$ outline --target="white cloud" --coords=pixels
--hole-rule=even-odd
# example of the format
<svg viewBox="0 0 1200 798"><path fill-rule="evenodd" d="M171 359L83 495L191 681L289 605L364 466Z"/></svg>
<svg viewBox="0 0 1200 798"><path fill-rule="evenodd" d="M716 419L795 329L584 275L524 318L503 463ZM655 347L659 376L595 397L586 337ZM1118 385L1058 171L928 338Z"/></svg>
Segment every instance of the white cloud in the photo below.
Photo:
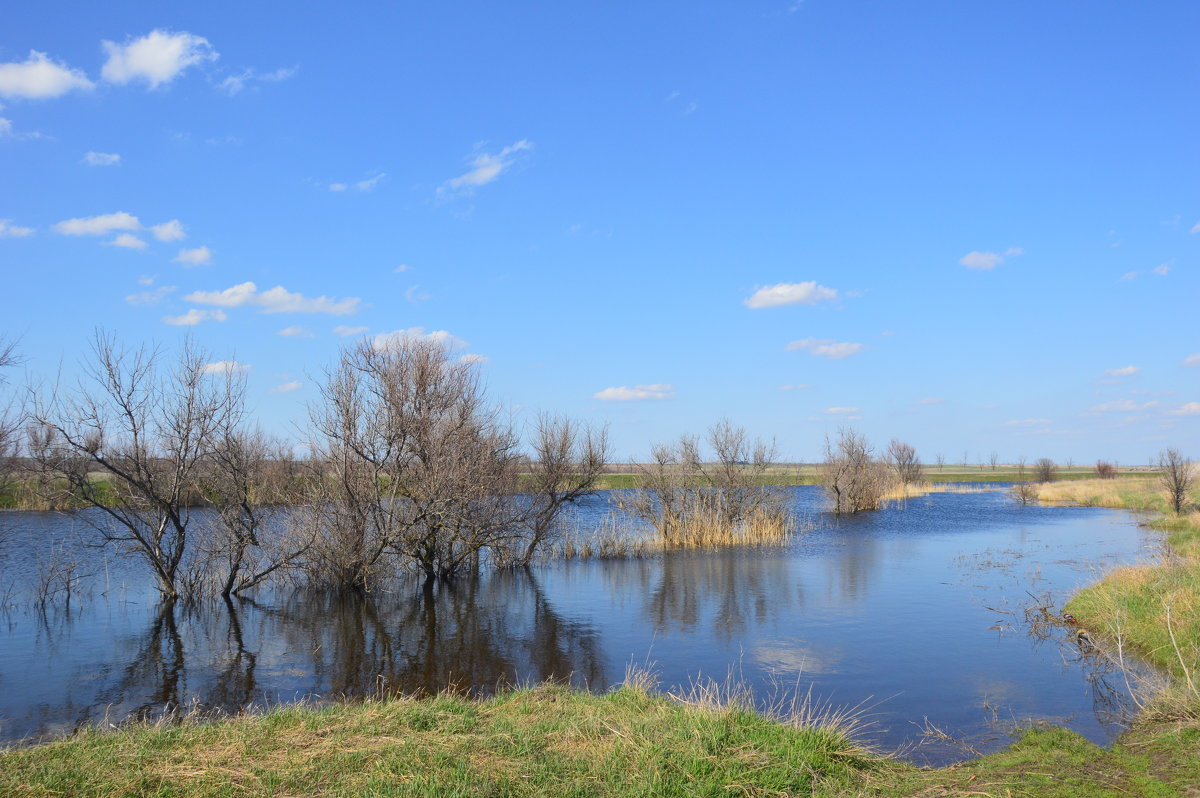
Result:
<svg viewBox="0 0 1200 798"><path fill-rule="evenodd" d="M1004 256L1009 257L1013 257L1020 256L1024 254L1023 248L1018 246L1019 247L1011 247L1005 250Z"/></svg>
<svg viewBox="0 0 1200 798"><path fill-rule="evenodd" d="M102 77L109 82L124 84L137 79L144 80L152 89L171 81L189 66L218 59L218 55L205 38L185 32L177 33L157 29L138 39L128 40L123 46L110 41L102 41L102 47L109 56L101 71Z"/></svg>
<svg viewBox="0 0 1200 798"><path fill-rule="evenodd" d="M129 305L141 306L158 304L167 296L171 293L176 290L177 286L161 286L153 290L145 291L125 296L125 300ZM144 285L148 285L150 283L140 283Z"/></svg>
<svg viewBox="0 0 1200 798"><path fill-rule="evenodd" d="M958 260L958 263L968 268L978 270L990 270L1003 262L1004 257L994 252L988 252L972 251Z"/></svg>
<svg viewBox="0 0 1200 798"><path fill-rule="evenodd" d="M746 306L753 309L796 304L815 305L822 301L835 301L838 295L837 290L820 286L814 280L797 283L783 283L758 288L752 295L743 301Z"/></svg>
<svg viewBox="0 0 1200 798"><path fill-rule="evenodd" d="M415 326L410 328L379 334L373 337L372 346L378 350L385 350L411 340L429 340L445 345L452 350L465 349L470 345L465 341L444 330L437 330L426 333L424 327Z"/></svg>
<svg viewBox="0 0 1200 798"><path fill-rule="evenodd" d="M807 351L813 355L835 360L846 358L859 353L864 349L863 345L859 343L837 342L832 339L814 339L810 338L791 342L785 347L786 351Z"/></svg>
<svg viewBox="0 0 1200 798"><path fill-rule="evenodd" d="M353 297L338 299L325 297L307 298L297 292L290 292L281 286L259 292L255 283L249 281L221 291L197 291L182 297L187 301L195 304L210 305L229 308L246 306L259 307L262 313L326 313L334 315L349 315L356 312L361 299Z"/></svg>
<svg viewBox="0 0 1200 798"><path fill-rule="evenodd" d="M862 408L854 407L850 407L836 406L825 409L825 413L831 415L850 415L859 413Z"/></svg>
<svg viewBox="0 0 1200 798"><path fill-rule="evenodd" d="M429 293L419 291L420 285L413 285L404 292L405 299L411 303L416 304L431 298Z"/></svg>
<svg viewBox="0 0 1200 798"><path fill-rule="evenodd" d="M168 316L163 318L164 322L170 325L179 326L194 326L204 321L209 321L224 322L227 318L227 314L221 310L202 310L193 308L187 311L185 314L177 316Z"/></svg>
<svg viewBox="0 0 1200 798"><path fill-rule="evenodd" d="M1186 367L1195 367L1200 368L1200 353L1196 353L1188 356L1182 361L1182 365Z"/></svg>
<svg viewBox="0 0 1200 798"><path fill-rule="evenodd" d="M17 238L29 236L34 233L34 228L24 227L12 224L10 219L0 219L0 238Z"/></svg>
<svg viewBox="0 0 1200 798"><path fill-rule="evenodd" d="M804 390L810 389L813 386L806 384L793 384L791 385L783 385L779 386L779 390L787 391Z"/></svg>
<svg viewBox="0 0 1200 798"><path fill-rule="evenodd" d="M156 225L151 226L150 229L153 235L158 241L167 242L184 239L186 236L181 222L177 219L172 220Z"/></svg>
<svg viewBox="0 0 1200 798"><path fill-rule="evenodd" d="M223 360L205 364L201 369L201 373L207 375L223 375L241 373L248 371L251 367L248 365L239 363L236 361Z"/></svg>
<svg viewBox="0 0 1200 798"><path fill-rule="evenodd" d="M944 403L945 399L938 397L928 397L920 400L915 403L918 405L933 405L940 404Z"/></svg>
<svg viewBox="0 0 1200 798"><path fill-rule="evenodd" d="M347 337L365 333L369 328L365 326L352 326L338 325L333 328L332 332L339 337Z"/></svg>
<svg viewBox="0 0 1200 798"><path fill-rule="evenodd" d="M356 188L361 191L371 191L380 181L386 177L386 173L382 172L366 180L359 181L355 184Z"/></svg>
<svg viewBox="0 0 1200 798"><path fill-rule="evenodd" d="M11 98L42 99L57 97L76 89L91 89L94 85L83 72L52 60L44 53L31 50L28 58L23 62L12 62L0 64L0 96Z"/></svg>
<svg viewBox="0 0 1200 798"><path fill-rule="evenodd" d="M118 165L121 159L121 155L114 153L105 153L90 151L84 155L83 162L91 166L101 166L99 167Z"/></svg>
<svg viewBox="0 0 1200 798"><path fill-rule="evenodd" d="M1200 222L1198 222L1188 231L1193 234L1200 233Z"/></svg>
<svg viewBox="0 0 1200 798"><path fill-rule="evenodd" d="M470 160L471 169L463 174L448 181L438 189L438 194L442 196L455 192L470 193L476 188L494 181L518 159L520 153L532 150L534 144L524 139L502 149L498 154L479 153Z"/></svg>
<svg viewBox="0 0 1200 798"><path fill-rule="evenodd" d="M117 230L141 230L141 225L137 217L124 212L117 212L111 214L101 215L93 217L73 218L56 223L53 228L57 233L65 235L104 235Z"/></svg>
<svg viewBox="0 0 1200 798"><path fill-rule="evenodd" d="M148 286L152 285L156 279L156 275L154 276L142 276L137 279L138 285Z"/></svg>
<svg viewBox="0 0 1200 798"><path fill-rule="evenodd" d="M1138 275L1138 271L1130 271L1122 275L1119 281L1129 281L1135 279Z"/></svg>
<svg viewBox="0 0 1200 798"><path fill-rule="evenodd" d="M1175 415L1200 415L1200 402L1190 402L1184 404L1171 412Z"/></svg>
<svg viewBox="0 0 1200 798"><path fill-rule="evenodd" d="M643 385L610 387L593 394L592 398L607 401L665 400L675 398L675 388L669 384Z"/></svg>
<svg viewBox="0 0 1200 798"><path fill-rule="evenodd" d="M291 381L278 385L271 389L271 393L285 393L295 391L302 387L302 383L298 381Z"/></svg>
<svg viewBox="0 0 1200 798"><path fill-rule="evenodd" d="M211 264L212 252L206 245L191 249L182 249L172 261L187 266L194 266L207 265Z"/></svg>
<svg viewBox="0 0 1200 798"><path fill-rule="evenodd" d="M128 233L122 233L110 242L106 242L108 245L126 248L142 250L148 246L146 242L135 235Z"/></svg>
<svg viewBox="0 0 1200 798"><path fill-rule="evenodd" d="M344 192L347 188L347 184L343 183L333 183L328 185L329 191L338 192Z"/></svg>
<svg viewBox="0 0 1200 798"><path fill-rule="evenodd" d="M297 325L293 325L280 330L277 335L285 337L310 338L315 337L314 333L302 326Z"/></svg>
<svg viewBox="0 0 1200 798"><path fill-rule="evenodd" d="M394 273L402 273L410 270L409 266L405 264L402 264L394 268Z"/></svg>
<svg viewBox="0 0 1200 798"><path fill-rule="evenodd" d="M280 68L271 72L261 73L254 69L245 69L240 73L225 77L217 87L226 92L229 96L233 96L241 92L250 81L269 82L279 82L289 79L298 72L299 66L288 68Z"/></svg>
<svg viewBox="0 0 1200 798"><path fill-rule="evenodd" d="M1102 376L1109 377L1117 377L1130 376L1141 371L1140 367L1130 365L1125 367L1104 371Z"/></svg>
<svg viewBox="0 0 1200 798"><path fill-rule="evenodd" d="M475 353L470 353L462 355L459 359L461 362L468 364L478 364L480 365L489 362L489 358L484 355Z"/></svg>
<svg viewBox="0 0 1200 798"><path fill-rule="evenodd" d="M1051 424L1053 420L1041 418L1028 418L1024 419L1010 420L1005 422L1005 426L1034 426Z"/></svg>
<svg viewBox="0 0 1200 798"><path fill-rule="evenodd" d="M1165 276L1169 274L1171 270L1171 267L1174 261L1169 261L1155 267L1151 270L1153 274L1160 276Z"/></svg>

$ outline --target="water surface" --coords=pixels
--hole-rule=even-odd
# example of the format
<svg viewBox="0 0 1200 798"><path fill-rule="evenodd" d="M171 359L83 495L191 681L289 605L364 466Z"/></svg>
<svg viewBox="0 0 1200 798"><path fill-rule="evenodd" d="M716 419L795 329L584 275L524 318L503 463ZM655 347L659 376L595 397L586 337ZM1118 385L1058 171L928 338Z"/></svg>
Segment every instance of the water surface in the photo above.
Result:
<svg viewBox="0 0 1200 798"><path fill-rule="evenodd" d="M1007 745L1012 724L1037 719L1066 725L1102 745L1121 732L1131 709L1125 676L1104 657L1079 651L1065 626L1031 634L1021 611L1034 594L1060 602L1106 567L1145 558L1158 539L1125 514L1104 509L1021 507L1000 493L941 494L910 501L907 506L835 522L821 513L818 489L800 486L792 491L798 509L814 518L817 527L787 549L731 550L635 560L556 563L521 572L493 573L430 589L407 582L365 598L268 591L249 601L162 609L141 568L112 549L88 548L88 528L68 516L28 513L0 513L0 593L26 605L0 614L0 742L45 736L86 724L153 714L174 706L235 710L311 697L334 698L455 688L487 693L502 685L560 679L599 691L621 682L629 664L652 665L664 688L676 688L698 677L724 678L731 669L765 701L781 692L806 691L837 706L863 706L874 723L871 740L916 762L943 763ZM43 612L28 607L22 581L34 578L50 542L87 553L88 591L66 610L60 601ZM581 522L597 521L610 510L603 495L579 511ZM962 739L968 747L932 739L931 727Z"/></svg>

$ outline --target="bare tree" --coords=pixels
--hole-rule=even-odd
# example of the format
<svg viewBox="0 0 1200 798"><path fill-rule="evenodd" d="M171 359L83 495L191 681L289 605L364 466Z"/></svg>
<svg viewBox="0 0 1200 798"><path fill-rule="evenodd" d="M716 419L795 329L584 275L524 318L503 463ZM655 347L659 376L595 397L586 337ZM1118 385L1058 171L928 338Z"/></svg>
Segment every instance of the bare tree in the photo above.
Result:
<svg viewBox="0 0 1200 798"><path fill-rule="evenodd" d="M257 429L240 429L240 419L231 414L217 436L203 475L203 496L216 512L202 548L206 556L196 564L220 582L216 586L223 598L242 593L258 585L277 572L289 566L307 553L312 544L311 532L293 518L300 512L298 505L306 499L298 467L288 448Z"/></svg>
<svg viewBox="0 0 1200 798"><path fill-rule="evenodd" d="M783 537L794 527L794 520L781 490L766 484L766 475L778 458L774 443L750 439L745 429L723 419L708 430L707 441L716 459L706 463L701 456L699 439L684 435L674 444L657 444L651 449L651 462L638 466L640 488L631 500L631 511L654 527L665 544L671 547L702 545L705 541L736 540L739 532L754 528L772 537Z"/></svg>
<svg viewBox="0 0 1200 798"><path fill-rule="evenodd" d="M945 463L945 455L939 451L936 456L936 460L937 466L939 471L943 471Z"/></svg>
<svg viewBox="0 0 1200 798"><path fill-rule="evenodd" d="M523 539L515 541L517 549L511 556L512 565L526 566L531 563L539 546L550 542L559 530L558 521L563 509L585 497L594 494L609 463L610 455L606 429L593 429L559 416L541 415L538 419L532 441L533 456L529 463L526 486L529 504L526 514Z"/></svg>
<svg viewBox="0 0 1200 798"><path fill-rule="evenodd" d="M317 458L326 468L329 497L322 505L328 515L325 535L313 551L326 581L363 590L388 570L387 555L394 554L430 579L447 579L475 561L485 548L506 544L519 534L520 511L513 500L520 462L515 435L488 405L473 364L453 360L447 344L428 338L406 337L388 342L365 342L344 351L322 388L322 403L310 412L318 437Z"/></svg>
<svg viewBox="0 0 1200 798"><path fill-rule="evenodd" d="M1116 479L1118 470L1116 465L1104 460L1097 460L1095 467L1095 474L1098 479Z"/></svg>
<svg viewBox="0 0 1200 798"><path fill-rule="evenodd" d="M20 439L21 421L20 414L9 404L0 409L0 497L9 497L17 481L18 454L20 450ZM20 364L20 359L16 353L16 341L0 338L0 370ZM0 386L7 384L7 379L0 372Z"/></svg>
<svg viewBox="0 0 1200 798"><path fill-rule="evenodd" d="M894 471L897 479L902 485L909 485L921 482L923 478L923 467L914 447L897 439L893 439L890 443L886 455L887 459Z"/></svg>
<svg viewBox="0 0 1200 798"><path fill-rule="evenodd" d="M1040 483L1053 482L1057 477L1058 468L1054 461L1048 458L1040 458L1034 463L1033 470L1033 476L1034 480Z"/></svg>
<svg viewBox="0 0 1200 798"><path fill-rule="evenodd" d="M998 460L998 454L996 451L992 451L989 456L988 462L990 466L991 471L995 472L997 470Z"/></svg>
<svg viewBox="0 0 1200 798"><path fill-rule="evenodd" d="M1188 507L1189 499L1188 494L1192 487L1195 478L1193 463L1189 458L1184 457L1178 449L1168 448L1160 453L1158 463L1160 484L1167 495L1168 504L1176 514L1182 513Z"/></svg>
<svg viewBox="0 0 1200 798"><path fill-rule="evenodd" d="M125 350L109 335L97 331L83 377L72 391L32 397L30 416L30 454L33 467L46 478L39 483L55 494L54 503L95 508L98 512L80 516L95 527L106 542L125 544L141 555L154 574L162 598L170 600L180 596L179 571L187 553L193 506L198 502L197 477L201 465L212 449L215 433L242 402L242 391L229 388L230 371L213 375L204 352L187 342L172 369L164 368L160 351L144 348Z"/></svg>
<svg viewBox="0 0 1200 798"><path fill-rule="evenodd" d="M1025 478L1025 473L1027 461L1026 456L1022 455L1017 460L1017 479L1022 482Z"/></svg>
<svg viewBox="0 0 1200 798"><path fill-rule="evenodd" d="M851 428L844 427L840 430L836 444L830 441L827 435L825 442L825 461L822 467L823 485L832 505L833 512L839 514L878 509L888 485L887 467L873 456L872 448L866 438Z"/></svg>

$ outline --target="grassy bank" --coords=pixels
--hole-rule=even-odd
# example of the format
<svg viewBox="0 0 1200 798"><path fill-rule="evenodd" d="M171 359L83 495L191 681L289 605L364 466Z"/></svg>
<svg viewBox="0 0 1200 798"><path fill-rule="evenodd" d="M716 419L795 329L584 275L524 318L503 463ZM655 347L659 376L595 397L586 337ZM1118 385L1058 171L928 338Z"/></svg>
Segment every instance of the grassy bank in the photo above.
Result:
<svg viewBox="0 0 1200 798"><path fill-rule="evenodd" d="M940 471L936 466L925 466L924 480L929 483L998 483L1003 484L1027 481L1033 477L1031 471L1027 466L1023 471L1013 466L999 466L994 470L987 465L983 469L959 466L947 466ZM820 485L822 480L818 467L813 465L780 467L762 478L762 484L775 486ZM637 473L631 471L626 473L612 473L603 475L600 480L600 489L630 489L640 487L641 482ZM1082 480L1093 481L1095 476L1092 467L1076 467L1071 469L1063 468L1058 471L1056 479L1070 482ZM1141 480L1154 479L1156 474L1142 470L1123 472L1123 480Z"/></svg>
<svg viewBox="0 0 1200 798"><path fill-rule="evenodd" d="M1169 514L1166 499L1155 482L1120 479L1040 486L1038 494L1040 501L1123 508L1157 514L1148 524L1165 532L1167 549L1154 563L1116 569L1072 599L1066 608L1092 631L1100 633L1115 643L1132 647L1149 660L1177 675L1185 700L1189 692L1193 705L1200 705L1200 510L1178 515ZM1200 490L1191 494L1193 509L1200 500Z"/></svg>
<svg viewBox="0 0 1200 798"><path fill-rule="evenodd" d="M194 796L318 795L481 796L707 796L1186 795L1187 786L1200 783L1200 727L1180 724L1136 732L1107 752L1064 729L1028 729L1009 750L944 769L921 769L871 753L854 742L846 723L823 724L807 713L772 720L732 701L678 700L633 685L599 696L546 685L479 701L450 696L422 699L394 699L324 707L294 707L211 722L128 726L117 730L83 732L63 741L0 753L0 794L7 796Z"/></svg>

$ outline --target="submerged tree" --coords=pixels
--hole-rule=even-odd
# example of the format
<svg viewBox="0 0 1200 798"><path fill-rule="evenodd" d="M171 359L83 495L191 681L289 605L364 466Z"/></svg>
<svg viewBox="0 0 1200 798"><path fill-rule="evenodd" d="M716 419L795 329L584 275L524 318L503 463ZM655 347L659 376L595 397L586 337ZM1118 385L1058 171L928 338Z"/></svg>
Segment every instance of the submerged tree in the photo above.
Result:
<svg viewBox="0 0 1200 798"><path fill-rule="evenodd" d="M889 484L888 467L875 458L871 446L865 437L851 428L843 427L839 432L837 441L832 443L826 435L825 444L825 459L822 469L822 482L835 514L842 514L878 509Z"/></svg>
<svg viewBox="0 0 1200 798"><path fill-rule="evenodd" d="M506 543L519 534L520 515L514 499L519 463L516 438L508 426L500 422L498 411L488 405L474 364L453 359L448 344L431 338L404 336L363 342L344 351L322 388L322 401L310 413L318 438L315 455L324 469L326 532L313 550L318 579L345 587L364 588L389 571L388 557L395 556L430 579L447 579L475 561L487 547Z"/></svg>
<svg viewBox="0 0 1200 798"><path fill-rule="evenodd" d="M607 430L590 428L559 416L543 415L538 418L531 443L532 455L527 465L525 492L528 502L521 527L523 534L501 558L517 566L526 566L531 563L539 547L551 543L560 531L560 516L566 507L596 492L610 457Z"/></svg>
<svg viewBox="0 0 1200 798"><path fill-rule="evenodd" d="M160 594L170 600L181 595L180 569L188 549L200 469L213 448L216 432L240 411L244 395L233 368L213 368L204 352L187 341L174 365L167 368L160 351L143 347L132 351L121 348L113 337L98 331L82 378L73 389L53 392L49 397L33 396L29 416L29 457L52 504L95 508L96 512L82 516L107 542L125 544L140 555L154 572Z"/></svg>

